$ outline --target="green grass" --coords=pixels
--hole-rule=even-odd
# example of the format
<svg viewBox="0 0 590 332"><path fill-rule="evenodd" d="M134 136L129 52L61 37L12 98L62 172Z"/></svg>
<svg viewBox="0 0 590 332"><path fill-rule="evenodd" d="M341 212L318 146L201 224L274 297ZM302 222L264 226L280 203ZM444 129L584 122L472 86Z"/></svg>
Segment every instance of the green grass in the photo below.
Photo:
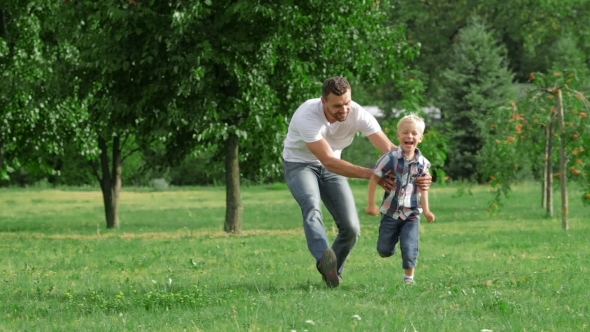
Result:
<svg viewBox="0 0 590 332"><path fill-rule="evenodd" d="M416 271L417 285L401 284L401 259L398 253L389 259L379 259L375 249L379 218L361 215L362 235L347 264L344 283L338 289L328 289L323 284L305 244L299 209L284 184L243 188L244 214L244 231L242 235L228 235L223 232L225 193L223 188L196 188L158 192L126 189L122 194L120 212L122 227L117 230L106 230L101 196L98 191L0 189L0 331L366 331L546 331L581 331L590 329L590 241L589 213L576 198L570 198L570 231L562 231L560 218L546 218L540 205L539 185L525 184L516 187L502 211L493 217L485 211L490 197L485 187L472 187L471 193L456 197L457 187L433 187L430 194L431 206L438 218L434 224L421 223L421 257ZM359 211L364 210L366 188L364 182L353 185ZM335 236L335 228L329 215L325 213L330 239ZM560 212L556 195L556 215Z"/></svg>

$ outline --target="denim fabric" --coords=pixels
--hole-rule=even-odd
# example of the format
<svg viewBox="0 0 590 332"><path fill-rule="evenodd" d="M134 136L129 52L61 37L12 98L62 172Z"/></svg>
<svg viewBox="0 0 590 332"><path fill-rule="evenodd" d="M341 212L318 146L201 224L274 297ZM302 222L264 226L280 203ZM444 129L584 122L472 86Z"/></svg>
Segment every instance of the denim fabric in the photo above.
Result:
<svg viewBox="0 0 590 332"><path fill-rule="evenodd" d="M377 245L377 250L381 257L389 257L393 255L395 251L395 246L399 240L402 257L402 265L403 269L408 269L416 267L419 251L419 234L420 218L412 218L404 220L400 218L394 218L388 215L382 214L382 218L380 224Z"/></svg>
<svg viewBox="0 0 590 332"><path fill-rule="evenodd" d="M347 178L328 171L322 164L314 164L290 162L284 162L285 180L293 196L300 206L303 218L303 225L308 247L315 260L319 261L324 251L329 245L322 214L322 201L335 220L338 230L338 234L333 242L332 247L338 259L338 273L342 274L346 259L355 245L360 234L360 224L352 191L349 185Z"/></svg>

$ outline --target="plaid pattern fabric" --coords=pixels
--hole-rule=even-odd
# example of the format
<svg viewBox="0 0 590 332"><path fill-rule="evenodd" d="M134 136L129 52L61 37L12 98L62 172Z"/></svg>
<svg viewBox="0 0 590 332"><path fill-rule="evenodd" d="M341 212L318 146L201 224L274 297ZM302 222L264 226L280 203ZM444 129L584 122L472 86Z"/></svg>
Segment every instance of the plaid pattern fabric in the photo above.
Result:
<svg viewBox="0 0 590 332"><path fill-rule="evenodd" d="M406 160L403 150L399 147L384 155L378 160L373 171L376 176L383 177L389 173L395 173L396 177L396 188L395 192L385 193L382 204L379 211L394 218L400 218L403 220L410 220L417 219L422 212L420 204L420 194L418 188L415 184L415 179L427 173L431 164L421 153L419 149L416 149L415 157L411 160Z"/></svg>

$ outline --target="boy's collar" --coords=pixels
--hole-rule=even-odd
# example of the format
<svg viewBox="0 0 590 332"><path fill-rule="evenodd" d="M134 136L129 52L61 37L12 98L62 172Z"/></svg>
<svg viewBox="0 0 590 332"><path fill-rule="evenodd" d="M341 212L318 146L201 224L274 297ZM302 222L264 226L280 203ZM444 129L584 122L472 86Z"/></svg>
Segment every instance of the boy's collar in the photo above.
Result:
<svg viewBox="0 0 590 332"><path fill-rule="evenodd" d="M405 153L401 147L398 147L398 151L397 156L399 158L405 158ZM418 149L420 148L416 148L414 153L414 157L410 160L414 160L416 159L422 155L420 150Z"/></svg>

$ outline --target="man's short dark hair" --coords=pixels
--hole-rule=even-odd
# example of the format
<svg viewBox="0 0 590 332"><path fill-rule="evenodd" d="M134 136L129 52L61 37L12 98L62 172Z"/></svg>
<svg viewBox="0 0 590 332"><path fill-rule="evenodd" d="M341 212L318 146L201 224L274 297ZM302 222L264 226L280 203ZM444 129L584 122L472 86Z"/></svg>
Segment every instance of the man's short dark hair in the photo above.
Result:
<svg viewBox="0 0 590 332"><path fill-rule="evenodd" d="M339 76L335 76L327 79L324 83L322 91L322 97L327 100L328 95L331 93L337 96L340 96L344 94L349 90L351 90L351 86L347 79L343 77Z"/></svg>

